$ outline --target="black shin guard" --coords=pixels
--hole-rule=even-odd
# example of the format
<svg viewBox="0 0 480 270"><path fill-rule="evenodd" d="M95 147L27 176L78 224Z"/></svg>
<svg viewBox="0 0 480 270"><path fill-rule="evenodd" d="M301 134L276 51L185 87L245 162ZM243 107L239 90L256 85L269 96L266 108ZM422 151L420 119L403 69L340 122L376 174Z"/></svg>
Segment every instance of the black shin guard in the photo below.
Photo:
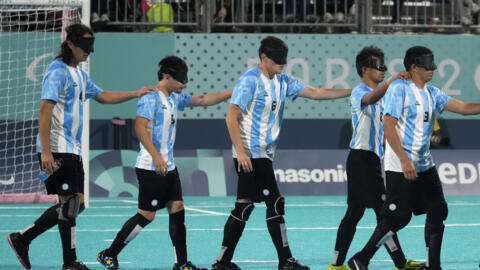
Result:
<svg viewBox="0 0 480 270"><path fill-rule="evenodd" d="M384 245L385 247L396 267L400 269L404 267L407 261L399 243L399 241L396 232L391 238L386 241Z"/></svg>
<svg viewBox="0 0 480 270"><path fill-rule="evenodd" d="M63 254L64 265L70 265L77 259L76 254L76 222L74 218L71 218L67 220L58 219L58 227L61 239L62 244Z"/></svg>
<svg viewBox="0 0 480 270"><path fill-rule="evenodd" d="M219 261L222 263L229 263L233 256L234 251L237 245L245 227L245 221L242 221L230 215L225 225L224 230L224 236L220 253L217 259Z"/></svg>
<svg viewBox="0 0 480 270"><path fill-rule="evenodd" d="M280 263L284 262L288 259L292 257L291 251L289 247L287 236L285 221L284 222L283 216L280 215L278 216L267 219L267 226L273 242L277 251Z"/></svg>
<svg viewBox="0 0 480 270"><path fill-rule="evenodd" d="M441 269L441 262L440 262L442 239L443 239L444 225L443 223L438 224L434 224L427 222L425 226L425 239L427 250L427 268L433 270L437 270Z"/></svg>
<svg viewBox="0 0 480 270"><path fill-rule="evenodd" d="M24 230L20 232L20 239L27 245L29 245L31 241L41 234L54 226L58 224L58 214L57 210L60 206L60 204L56 204L48 209L31 225Z"/></svg>
<svg viewBox="0 0 480 270"><path fill-rule="evenodd" d="M185 264L187 261L186 235L186 228L184 223L185 211L184 210L169 215L169 231L171 239L175 252L176 262L181 265Z"/></svg>
<svg viewBox="0 0 480 270"><path fill-rule="evenodd" d="M376 252L393 234L389 229L386 222L383 220L378 223L375 229L373 234L370 238L367 243L361 251L356 255L358 259L364 263L368 264L369 262Z"/></svg>
<svg viewBox="0 0 480 270"><path fill-rule="evenodd" d="M384 245L385 247L396 267L400 269L404 267L406 263L406 259L404 254L402 250L396 233L391 237L391 238L386 241ZM374 209L377 218L377 222L381 222L381 209L379 208Z"/></svg>
<svg viewBox="0 0 480 270"><path fill-rule="evenodd" d="M348 205L348 207L344 217L342 220L337 232L337 236L336 240L334 258L333 256L331 264L335 266L343 265L345 261L347 253L353 239L354 235L356 231L356 227L359 221L362 217L364 213L365 209L364 207L359 207Z"/></svg>
<svg viewBox="0 0 480 270"><path fill-rule="evenodd" d="M151 221L147 219L141 214L137 213L137 214L133 216L128 220L126 222L118 233L116 237L109 248L105 252L107 256L116 257L127 244L136 237L141 230L148 225Z"/></svg>

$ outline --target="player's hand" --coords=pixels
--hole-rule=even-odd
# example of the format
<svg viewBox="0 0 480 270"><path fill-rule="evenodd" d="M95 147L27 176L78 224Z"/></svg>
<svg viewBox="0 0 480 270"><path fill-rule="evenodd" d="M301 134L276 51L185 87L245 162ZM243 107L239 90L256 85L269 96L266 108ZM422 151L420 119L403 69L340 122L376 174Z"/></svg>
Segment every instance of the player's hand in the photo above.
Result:
<svg viewBox="0 0 480 270"><path fill-rule="evenodd" d="M238 153L237 156L238 166L237 171L239 172L242 170L247 173L252 172L253 170L253 168L250 157L249 157L244 153Z"/></svg>
<svg viewBox="0 0 480 270"><path fill-rule="evenodd" d="M413 165L410 160L406 159L408 160L402 161L401 160L402 171L403 169L404 177L408 180L412 180L412 181L418 178L418 174L417 174Z"/></svg>
<svg viewBox="0 0 480 270"><path fill-rule="evenodd" d="M145 86L141 89L136 91L136 95L137 97L141 97L146 94L147 94L151 91L159 92L158 91L158 89L154 86Z"/></svg>
<svg viewBox="0 0 480 270"><path fill-rule="evenodd" d="M157 156L152 157L156 173L163 176L167 175L168 171L168 166L164 159L159 155L155 155Z"/></svg>
<svg viewBox="0 0 480 270"><path fill-rule="evenodd" d="M388 85L395 80L399 78L403 80L409 80L411 77L409 72L403 71L395 74L388 79L387 80L386 82Z"/></svg>
<svg viewBox="0 0 480 270"><path fill-rule="evenodd" d="M50 175L54 173L56 171L57 167L55 161L51 152L42 152L41 155L41 162L42 160L41 170Z"/></svg>

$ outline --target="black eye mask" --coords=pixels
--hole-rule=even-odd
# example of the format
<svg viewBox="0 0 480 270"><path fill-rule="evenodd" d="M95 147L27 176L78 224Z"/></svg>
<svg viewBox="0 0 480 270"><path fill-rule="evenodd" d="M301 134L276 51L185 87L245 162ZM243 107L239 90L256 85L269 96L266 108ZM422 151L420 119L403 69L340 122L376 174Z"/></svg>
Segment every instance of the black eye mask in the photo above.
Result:
<svg viewBox="0 0 480 270"><path fill-rule="evenodd" d="M85 53L89 53L94 52L94 42L95 38L93 37L81 37L77 40L79 41L74 42L74 45L82 49Z"/></svg>
<svg viewBox="0 0 480 270"><path fill-rule="evenodd" d="M437 68L436 64L434 62L434 58L433 54L429 54L427 55L423 55L415 58L414 60L414 64L419 67L421 67L427 70L436 70Z"/></svg>
<svg viewBox="0 0 480 270"><path fill-rule="evenodd" d="M161 72L165 74L169 74L176 80L181 83L185 85L188 83L188 77L187 72L183 72L174 70L163 66L160 69Z"/></svg>
<svg viewBox="0 0 480 270"><path fill-rule="evenodd" d="M387 68L384 62L384 59L382 58L377 57L376 59L371 59L373 58L368 59L364 62L362 66L375 69L379 71L383 72L387 71Z"/></svg>
<svg viewBox="0 0 480 270"><path fill-rule="evenodd" d="M280 65L284 65L287 63L287 59L288 49L284 50L274 50L266 52L266 56L272 60L277 64Z"/></svg>

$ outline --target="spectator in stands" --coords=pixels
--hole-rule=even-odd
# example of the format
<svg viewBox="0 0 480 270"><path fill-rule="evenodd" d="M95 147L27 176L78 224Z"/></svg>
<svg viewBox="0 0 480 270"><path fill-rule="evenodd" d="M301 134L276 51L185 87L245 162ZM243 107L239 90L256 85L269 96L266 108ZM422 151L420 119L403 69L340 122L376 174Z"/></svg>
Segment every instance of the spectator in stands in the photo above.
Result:
<svg viewBox="0 0 480 270"><path fill-rule="evenodd" d="M91 23L93 24L101 22L106 22L110 21L108 13L108 0L92 0L91 3L91 13L92 11L91 18Z"/></svg>
<svg viewBox="0 0 480 270"><path fill-rule="evenodd" d="M448 147L450 144L450 140L448 136L444 136L444 135L441 130L441 127L438 120L437 116L435 119L433 132L430 138L430 148L432 149Z"/></svg>
<svg viewBox="0 0 480 270"><path fill-rule="evenodd" d="M287 0L286 3L286 14L285 21L290 22L294 22L295 20L301 22L313 22L317 19L316 18L314 14L314 6L310 0Z"/></svg>
<svg viewBox="0 0 480 270"><path fill-rule="evenodd" d="M170 3L159 0L142 0L142 10L146 15L148 22L161 23L174 23L174 12L172 7ZM174 31L172 26L148 26L146 31L153 32L172 32Z"/></svg>
<svg viewBox="0 0 480 270"><path fill-rule="evenodd" d="M349 0L333 1L326 4L322 1L317 1L317 6L318 14L323 14L323 18L324 22L337 22L341 23L345 22L347 16L355 14L355 0Z"/></svg>
<svg viewBox="0 0 480 270"><path fill-rule="evenodd" d="M396 23L400 23L401 19L401 15L405 0L394 0L393 2L392 13L392 17L391 22L395 24Z"/></svg>
<svg viewBox="0 0 480 270"><path fill-rule="evenodd" d="M213 7L214 9L214 22L220 22L231 21L231 2L230 0L226 0L224 1L215 1L217 2L215 7ZM220 3L223 2L223 5Z"/></svg>
<svg viewBox="0 0 480 270"><path fill-rule="evenodd" d="M455 0L455 5L454 3L455 11L455 22L464 25L469 25L473 24L475 15L478 14L480 8L479 7L473 0Z"/></svg>

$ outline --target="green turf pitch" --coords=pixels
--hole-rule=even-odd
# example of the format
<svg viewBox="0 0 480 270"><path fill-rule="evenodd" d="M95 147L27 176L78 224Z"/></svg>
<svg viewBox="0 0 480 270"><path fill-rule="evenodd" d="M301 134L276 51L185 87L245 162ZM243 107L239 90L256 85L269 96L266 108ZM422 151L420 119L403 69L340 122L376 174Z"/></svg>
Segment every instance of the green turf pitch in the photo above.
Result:
<svg viewBox="0 0 480 270"><path fill-rule="evenodd" d="M296 258L313 269L325 269L332 257L338 225L346 210L345 197L339 196L326 197L286 197L286 214L285 218L288 230L288 237L292 252ZM480 196L456 196L447 198L449 205L449 216L446 223L442 254L443 268L447 270L461 269L466 270L478 269L480 261ZM193 263L203 267L209 267L218 255L223 235L223 227L235 201L234 197L185 197L186 208L187 242L189 258ZM77 250L78 258L83 261L92 269L103 269L96 261L96 254L109 245L125 221L136 212L136 199L91 199L91 206L77 218ZM119 255L121 269L171 269L174 262L174 254L168 232L168 215L164 209L157 213L156 219L139 234ZM257 203L234 254L234 262L244 269L277 269L277 256L266 227L264 205ZM49 205L40 204L28 204L24 205L0 205L0 270L8 270L23 269L10 249L6 239L8 233L20 230L31 224ZM33 241L30 247L30 259L34 270L61 269L62 260L60 238L55 227ZM407 258L424 260L426 252L423 235L425 215L411 219L410 224L399 233L399 238ZM348 257L361 248L372 232L375 225L374 211L368 210L358 226ZM373 259L369 269L393 269L393 265L383 247Z"/></svg>

